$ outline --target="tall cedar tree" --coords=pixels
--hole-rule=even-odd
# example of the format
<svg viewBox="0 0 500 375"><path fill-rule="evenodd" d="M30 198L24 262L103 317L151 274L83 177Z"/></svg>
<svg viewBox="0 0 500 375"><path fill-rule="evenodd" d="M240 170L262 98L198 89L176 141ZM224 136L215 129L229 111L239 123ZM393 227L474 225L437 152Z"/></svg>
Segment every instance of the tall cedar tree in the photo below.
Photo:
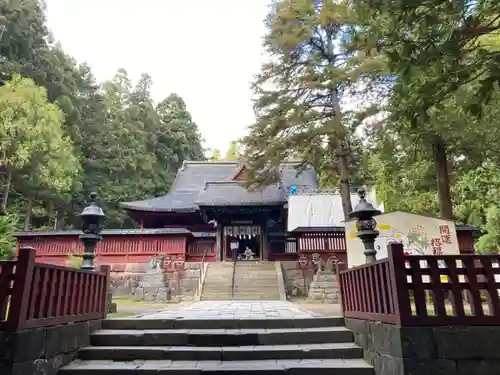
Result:
<svg viewBox="0 0 500 375"><path fill-rule="evenodd" d="M335 156L344 216L353 210L350 198L349 173L350 135L356 125L347 120L349 113L341 107L341 100L351 97L360 82L368 82L382 67L378 58L371 58L351 52L352 46L348 37L350 30L357 25L356 15L350 10L348 1L294 0L282 0L274 3L266 22L269 31L265 37L265 46L271 61L263 66L253 86L257 97L255 108L257 120L250 128L250 134L242 140L249 167L249 186L256 186L271 183L276 179L276 171L283 161L299 155L303 158L303 164L317 158L318 150Z"/></svg>
<svg viewBox="0 0 500 375"><path fill-rule="evenodd" d="M387 58L389 68L396 78L391 104L391 110L394 120L400 123L400 131L420 140L428 145L432 153L436 171L440 212L443 218L452 219L453 215L450 187L448 147L447 139L443 137L448 131L448 124L442 122L440 113L461 87L473 84L473 94L463 103L463 107L478 115L489 100L500 78L500 49L492 48L491 38L500 32L500 2L488 0L451 1L435 0L425 0L416 2L384 0L355 0L353 3L358 13L364 15L363 40L377 40L376 46ZM374 47L372 42L368 48ZM368 33L371 37L365 38Z"/></svg>

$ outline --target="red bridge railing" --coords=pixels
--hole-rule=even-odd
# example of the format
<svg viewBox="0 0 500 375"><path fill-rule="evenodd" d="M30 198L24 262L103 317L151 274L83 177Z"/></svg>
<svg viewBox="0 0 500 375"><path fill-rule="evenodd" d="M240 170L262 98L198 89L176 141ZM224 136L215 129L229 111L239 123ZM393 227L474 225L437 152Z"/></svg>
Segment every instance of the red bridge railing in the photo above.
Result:
<svg viewBox="0 0 500 375"><path fill-rule="evenodd" d="M109 266L102 266L99 272L82 270L46 264L35 263L35 250L31 248L21 248L16 261L0 261L0 330L15 331L24 329L48 326L80 321L105 318L107 311L107 295L109 276Z"/></svg>
<svg viewBox="0 0 500 375"><path fill-rule="evenodd" d="M457 325L500 325L500 300L499 296L500 284L500 255L459 255L425 256L405 255L401 244L391 244L388 250L388 258L372 263L339 272L344 317L363 319L406 326Z"/></svg>

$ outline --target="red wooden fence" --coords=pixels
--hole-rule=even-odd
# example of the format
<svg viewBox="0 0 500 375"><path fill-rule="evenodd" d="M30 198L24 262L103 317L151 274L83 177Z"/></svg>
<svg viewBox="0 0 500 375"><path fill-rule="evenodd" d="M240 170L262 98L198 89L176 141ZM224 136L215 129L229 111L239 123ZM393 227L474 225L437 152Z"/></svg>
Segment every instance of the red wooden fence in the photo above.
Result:
<svg viewBox="0 0 500 375"><path fill-rule="evenodd" d="M35 263L35 248L21 248L16 261L0 261L0 330L15 331L31 328L56 325L65 323L105 318L107 311L107 296L109 276L109 266L102 266L99 272L82 270L46 264Z"/></svg>
<svg viewBox="0 0 500 375"><path fill-rule="evenodd" d="M500 282L496 281L500 273L500 255L459 255L425 256L404 255L402 244L391 244L388 250L388 258L372 263L339 272L344 317L364 319L405 326L460 325L500 325L500 300L499 296Z"/></svg>

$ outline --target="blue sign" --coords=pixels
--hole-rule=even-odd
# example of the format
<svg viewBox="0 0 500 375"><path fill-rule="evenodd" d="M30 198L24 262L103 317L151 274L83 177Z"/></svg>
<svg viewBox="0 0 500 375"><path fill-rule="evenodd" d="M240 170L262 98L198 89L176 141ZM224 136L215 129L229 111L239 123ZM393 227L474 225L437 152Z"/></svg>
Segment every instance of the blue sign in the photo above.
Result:
<svg viewBox="0 0 500 375"><path fill-rule="evenodd" d="M290 194L293 195L295 195L297 193L297 189L296 186L291 186L290 190Z"/></svg>

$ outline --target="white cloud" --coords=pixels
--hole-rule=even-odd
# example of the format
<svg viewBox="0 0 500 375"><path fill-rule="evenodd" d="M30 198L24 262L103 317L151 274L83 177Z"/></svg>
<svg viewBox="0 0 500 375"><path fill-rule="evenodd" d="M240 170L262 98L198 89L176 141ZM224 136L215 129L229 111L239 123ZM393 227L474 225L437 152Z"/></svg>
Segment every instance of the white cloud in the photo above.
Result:
<svg viewBox="0 0 500 375"><path fill-rule="evenodd" d="M48 10L48 24L56 39L61 42L65 51L81 62L88 62L99 80L110 79L118 68L125 68L134 81L144 72L150 73L154 81L153 96L157 101L174 92L182 96L206 140L206 146L226 150L230 141L244 135L246 126L254 120L251 99L250 82L264 60L261 39L265 32L263 20L267 12L268 0L98 0L47 0Z"/></svg>

